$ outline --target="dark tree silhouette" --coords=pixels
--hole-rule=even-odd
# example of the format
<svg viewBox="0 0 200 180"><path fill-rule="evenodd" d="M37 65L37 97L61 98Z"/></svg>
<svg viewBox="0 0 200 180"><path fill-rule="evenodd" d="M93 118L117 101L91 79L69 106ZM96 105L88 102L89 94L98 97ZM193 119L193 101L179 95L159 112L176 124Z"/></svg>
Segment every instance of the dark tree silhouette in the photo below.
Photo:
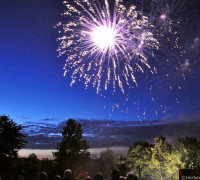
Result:
<svg viewBox="0 0 200 180"><path fill-rule="evenodd" d="M107 179L111 178L110 177L110 173L112 172L112 170L117 168L117 162L119 158L118 157L114 152L115 151L113 151L109 149L105 150L107 151L102 151L100 154L100 159L99 157L102 167L101 166L101 171L104 175L104 178Z"/></svg>
<svg viewBox="0 0 200 180"><path fill-rule="evenodd" d="M22 126L21 125L17 125L14 121L7 116L0 116L0 157L17 157L18 154L17 153L20 149L24 147L27 142L27 141L24 140L25 136L20 131L22 130Z"/></svg>
<svg viewBox="0 0 200 180"><path fill-rule="evenodd" d="M79 170L83 169L82 166L86 167L89 160L89 158L90 154L88 150L89 146L87 142L87 141L82 139L82 134L83 132L81 128L81 125L78 123L73 119L69 119L66 123L66 125L63 129L62 135L63 137L62 142L58 144L56 152L53 152L53 156L55 157L57 161L64 163L65 168L77 169L79 166Z"/></svg>
<svg viewBox="0 0 200 180"><path fill-rule="evenodd" d="M5 173L11 168L11 159L16 158L18 155L18 151L26 145L24 144L28 142L24 140L25 136L20 131L22 130L22 126L21 125L17 125L14 121L7 116L0 116L0 174Z"/></svg>

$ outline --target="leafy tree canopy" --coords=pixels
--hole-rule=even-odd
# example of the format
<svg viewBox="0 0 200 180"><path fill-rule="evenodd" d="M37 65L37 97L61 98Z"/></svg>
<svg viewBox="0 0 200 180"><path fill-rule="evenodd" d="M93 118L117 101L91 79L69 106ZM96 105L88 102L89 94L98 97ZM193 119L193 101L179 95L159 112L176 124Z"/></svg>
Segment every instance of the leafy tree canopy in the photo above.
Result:
<svg viewBox="0 0 200 180"><path fill-rule="evenodd" d="M151 148L152 152L152 158L150 163L149 166L151 170L151 176L155 178L152 179L174 179L178 179L178 173L179 166L181 163L180 156L177 152L172 146L168 144L165 137L162 136L158 138L154 138L155 144L153 148Z"/></svg>
<svg viewBox="0 0 200 180"><path fill-rule="evenodd" d="M140 178L143 177L145 173L148 169L149 161L150 163L152 154L151 149L152 145L151 145L147 142L146 142L140 141L142 142L137 142L131 147L130 148L127 155L127 159L126 162L129 169L139 175Z"/></svg>
<svg viewBox="0 0 200 180"><path fill-rule="evenodd" d="M177 150L181 155L181 159L182 163L181 166L185 168L200 168L200 143L196 138L192 137L186 137L184 138L179 138L177 143L176 143L175 147Z"/></svg>

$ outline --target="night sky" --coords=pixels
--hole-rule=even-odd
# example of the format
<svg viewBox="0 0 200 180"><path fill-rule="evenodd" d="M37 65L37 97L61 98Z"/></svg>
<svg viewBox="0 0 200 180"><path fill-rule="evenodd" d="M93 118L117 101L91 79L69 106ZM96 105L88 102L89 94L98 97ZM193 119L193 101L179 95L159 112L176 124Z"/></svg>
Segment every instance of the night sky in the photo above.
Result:
<svg viewBox="0 0 200 180"><path fill-rule="evenodd" d="M173 79L166 80L161 77L155 77L151 76L147 80L139 79L139 87L132 90L127 90L129 93L129 101L124 105L126 97L119 92L113 96L111 90L96 94L96 89L91 86L86 90L83 81L76 83L70 88L70 75L63 76L64 71L65 57L57 57L58 53L57 50L59 43L55 40L58 36L58 31L54 26L64 18L59 15L65 10L61 0L1 0L0 5L0 111L0 115L8 115L16 122L25 125L29 131L27 134L31 134L30 125L34 125L39 122L47 124L47 120L52 119L51 123L56 127L61 126L64 121L70 118L75 118L89 120L93 123L98 120L105 125L113 120L115 123L123 121L127 121L131 124L139 120L155 123L151 120L159 120L167 124L167 122L179 122L183 119L184 121L199 121L200 119L200 60L200 1L198 0L192 0L180 9L179 17L182 23L181 27L178 27L180 32L180 41L187 52L185 59L189 59L191 72L186 74L186 81L179 80L179 73L174 71L173 62L169 71L172 75ZM177 86L181 85L181 91L175 91L169 92L166 84L172 84L172 86ZM152 82L157 87L151 92L147 89ZM95 126L90 125L87 129L86 136L91 137L88 132ZM125 143L119 143L119 145L130 146L130 139ZM112 113L112 106L119 103L120 109L115 107ZM166 113L163 113L162 104L167 107ZM146 130L137 125L141 131L137 135ZM156 101L152 102L152 97L156 97ZM56 145L50 145L49 148L54 148ZM177 96L180 104L175 101ZM103 145L95 145L92 147L99 147ZM104 135L110 137L112 133ZM123 128L122 123L118 127ZM30 148L36 148L30 144ZM143 136L139 135L137 140ZM36 131L31 131L38 135ZM167 56L171 53L166 52ZM175 135L178 137L181 133ZM153 136L158 134L152 133ZM128 109L128 113L124 112ZM108 132L116 132L111 130ZM152 132L156 131L155 128ZM119 135L119 132L115 134Z"/></svg>

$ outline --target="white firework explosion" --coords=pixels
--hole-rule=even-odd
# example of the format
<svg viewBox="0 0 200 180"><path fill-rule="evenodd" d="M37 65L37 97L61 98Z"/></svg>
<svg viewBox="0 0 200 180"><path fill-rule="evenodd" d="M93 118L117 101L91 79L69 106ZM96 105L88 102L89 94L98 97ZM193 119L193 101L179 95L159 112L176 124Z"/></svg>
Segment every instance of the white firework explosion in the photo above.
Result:
<svg viewBox="0 0 200 180"><path fill-rule="evenodd" d="M73 2L67 1L63 1L66 7L66 11L63 14L67 22L57 24L62 27L60 32L61 36L57 39L60 41L60 45L58 49L59 53L59 56L64 55L66 56L66 63L64 67L65 71L65 75L69 72L72 78L71 85L77 80L85 79L85 86L87 87L90 82L97 88L97 94L102 88L107 90L108 84L112 84L113 88L114 92L117 84L123 93L125 93L124 86L132 87L137 84L136 78L135 76L136 72L140 72L144 73L148 68L151 73L156 72L156 68L151 66L151 62L150 58L154 59L154 50L159 50L159 43L152 33L153 25L149 23L148 18L138 11L134 5L132 5L128 8L124 5L123 0L115 0L114 5L111 6L107 0L103 0L100 2L97 0L74 0Z"/></svg>

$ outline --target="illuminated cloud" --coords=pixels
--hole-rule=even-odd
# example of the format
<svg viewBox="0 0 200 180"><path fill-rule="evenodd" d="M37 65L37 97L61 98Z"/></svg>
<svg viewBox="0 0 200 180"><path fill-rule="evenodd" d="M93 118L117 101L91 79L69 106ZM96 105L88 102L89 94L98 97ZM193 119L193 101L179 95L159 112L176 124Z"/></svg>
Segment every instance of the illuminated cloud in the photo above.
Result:
<svg viewBox="0 0 200 180"><path fill-rule="evenodd" d="M195 49L193 50L199 49L200 45L200 38L199 37L195 37L197 38L194 38L193 43L191 46L191 49Z"/></svg>
<svg viewBox="0 0 200 180"><path fill-rule="evenodd" d="M104 148L114 146L131 146L134 142L139 141L144 141L153 142L153 138L163 135L172 143L179 137L191 136L193 137L200 138L199 130L200 126L200 114L196 114L191 116L180 115L176 117L172 115L170 116L166 116L163 120L145 121L141 122L135 121L118 121L110 120L112 121L102 120L95 120L77 119L78 122L81 123L83 130L83 136L88 142L91 148ZM65 125L67 121L63 121L55 124L50 124L47 122L36 122L31 124L27 123L24 127L24 132L27 136L28 143L26 148L39 149L55 149L57 145L61 140L62 129ZM169 121L169 119L176 120L178 121ZM109 126L106 125L109 123Z"/></svg>

